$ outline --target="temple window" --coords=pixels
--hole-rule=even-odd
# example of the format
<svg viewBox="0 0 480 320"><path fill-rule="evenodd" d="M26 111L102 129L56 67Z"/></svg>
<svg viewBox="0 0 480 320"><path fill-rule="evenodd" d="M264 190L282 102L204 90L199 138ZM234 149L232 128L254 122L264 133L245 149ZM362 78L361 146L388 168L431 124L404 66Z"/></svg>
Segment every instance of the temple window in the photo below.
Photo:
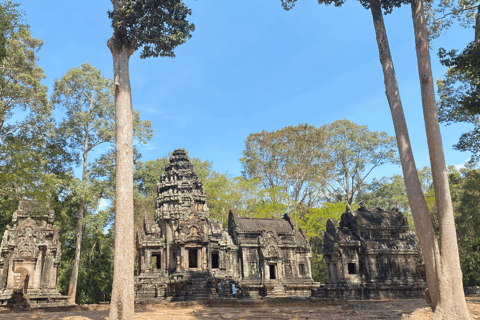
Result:
<svg viewBox="0 0 480 320"><path fill-rule="evenodd" d="M299 274L301 275L305 275L305 265L303 264L299 264Z"/></svg>
<svg viewBox="0 0 480 320"><path fill-rule="evenodd" d="M193 248L192 249L188 249L189 255L189 268L196 268L198 267L197 263L198 257L198 250Z"/></svg>
<svg viewBox="0 0 480 320"><path fill-rule="evenodd" d="M214 252L213 254L212 252L212 269L218 269L219 267L219 254L218 252Z"/></svg>
<svg viewBox="0 0 480 320"><path fill-rule="evenodd" d="M157 254L152 254L152 269L161 269L161 254L159 253L155 253Z"/></svg>
<svg viewBox="0 0 480 320"><path fill-rule="evenodd" d="M356 268L356 264L354 263L348 263L348 274L356 274L357 272Z"/></svg>
<svg viewBox="0 0 480 320"><path fill-rule="evenodd" d="M276 279L275 265L269 265L270 277L270 279Z"/></svg>

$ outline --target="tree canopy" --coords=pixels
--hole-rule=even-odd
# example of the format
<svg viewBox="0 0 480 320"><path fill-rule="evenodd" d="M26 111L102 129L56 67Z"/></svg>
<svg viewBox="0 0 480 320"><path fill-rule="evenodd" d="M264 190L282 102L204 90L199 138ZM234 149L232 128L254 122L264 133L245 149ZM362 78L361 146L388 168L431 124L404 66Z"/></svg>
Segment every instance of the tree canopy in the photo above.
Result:
<svg viewBox="0 0 480 320"><path fill-rule="evenodd" d="M263 131L259 133L250 134L245 141L245 149L241 159L245 180L254 178L260 182L266 190L270 190L269 194L272 202L282 202L288 208L301 214L317 204L324 196L323 184L328 174L331 163L327 161L328 153L327 149L328 137L327 131L307 124L300 124L296 126L289 126L273 132Z"/></svg>

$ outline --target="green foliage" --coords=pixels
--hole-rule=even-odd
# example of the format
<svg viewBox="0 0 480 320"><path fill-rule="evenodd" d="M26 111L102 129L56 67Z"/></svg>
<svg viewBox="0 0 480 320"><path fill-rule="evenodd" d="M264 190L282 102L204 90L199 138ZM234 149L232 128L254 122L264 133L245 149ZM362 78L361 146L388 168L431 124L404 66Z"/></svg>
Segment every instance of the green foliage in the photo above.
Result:
<svg viewBox="0 0 480 320"><path fill-rule="evenodd" d="M312 250L311 265L312 277L314 280L323 284L327 283L327 267L326 262L321 253L316 251Z"/></svg>
<svg viewBox="0 0 480 320"><path fill-rule="evenodd" d="M309 240L313 238L322 238L322 233L325 229L326 222L329 218L336 222L340 221L341 214L345 212L346 208L345 204L341 203L331 203L323 202L320 207L316 208L312 208L306 213L304 218L301 219L294 217L296 223L298 227L304 229ZM355 210L359 207L354 204L352 209Z"/></svg>
<svg viewBox="0 0 480 320"><path fill-rule="evenodd" d="M10 223L13 212L17 209L19 200L23 198L45 201L58 189L70 183L72 176L70 168L71 160L69 154L65 152L65 141L56 134L55 127L51 121L47 123L38 123L39 127L35 127L30 131L21 131L17 134L8 136L0 147L0 189L0 234L5 229L6 225Z"/></svg>
<svg viewBox="0 0 480 320"><path fill-rule="evenodd" d="M325 130L304 124L296 126L289 126L273 132L264 131L251 134L246 139L242 158L243 174L246 180L256 179L263 185L264 189L269 190L268 195L272 204L281 204L285 207L302 214L317 204L323 196L323 183L327 176L330 165L327 161L327 145L328 135Z"/></svg>
<svg viewBox="0 0 480 320"><path fill-rule="evenodd" d="M480 258L480 170L475 168L467 168L460 171L452 172L449 175L450 185L452 193L452 200L454 208L461 268L463 273L463 284L469 286L476 286L480 285L480 265L478 262Z"/></svg>
<svg viewBox="0 0 480 320"><path fill-rule="evenodd" d="M375 168L388 163L398 163L398 158L395 137L389 136L385 132L369 131L367 126L358 125L348 120L344 119L323 126L322 129L328 131L330 136L328 143L328 162L333 166L333 170L330 181L327 184L327 188L331 201L353 204L356 196L365 186L365 179Z"/></svg>
<svg viewBox="0 0 480 320"><path fill-rule="evenodd" d="M112 11L108 11L108 16L112 21L112 27L114 31L115 48L120 51L122 45L132 46L135 51L143 47L140 58L164 56L169 57L175 57L174 50L178 45L185 43L187 39L191 38L191 34L195 29L194 23L188 23L187 16L191 14L191 10L180 0L126 0L122 6Z"/></svg>
<svg viewBox="0 0 480 320"><path fill-rule="evenodd" d="M411 3L407 0L381 0L380 3L385 15L391 13L395 7L399 7L403 4L407 4ZM323 4L328 5L332 4L336 7L340 7L344 4L346 0L317 0L319 4ZM298 0L281 0L283 9L287 11L292 9L295 5ZM366 0L358 0L365 9L370 9L370 1Z"/></svg>
<svg viewBox="0 0 480 320"><path fill-rule="evenodd" d="M3 35L5 54L0 70L0 74L2 94L0 96L0 145L4 144L6 137L12 135L21 130L31 130L32 127L43 121L50 116L51 112L50 108L47 102L47 87L41 84L41 80L46 77L42 69L35 63L38 59L37 54L43 44L43 41L32 37L28 26L22 22L23 12L17 10L18 4L13 4L10 0L0 5L2 8L4 18L9 22L8 27ZM13 122L11 120L13 114L16 114L27 111L25 117Z"/></svg>
<svg viewBox="0 0 480 320"><path fill-rule="evenodd" d="M314 280L323 283L327 283L327 276L326 263L321 252L321 249L323 245L323 232L325 231L326 221L330 219L337 223L340 221L341 215L345 212L346 208L345 204L341 203L331 203L323 202L319 208L310 208L302 220L294 216L294 219L298 228L303 228L312 247L312 255L311 262L312 276ZM354 204L353 203L352 208L354 210L358 209L358 205Z"/></svg>
<svg viewBox="0 0 480 320"><path fill-rule="evenodd" d="M110 222L108 213L104 211L93 213L96 207L95 203L90 202L86 202L86 208L83 226L82 255L80 260L78 281L77 288L77 304L96 303L110 299L111 290L113 278L113 263L114 233L112 229L104 232ZM72 270L75 251L77 224L77 215L80 197L74 194L70 194L65 197L59 197L51 204L55 211L55 224L60 230L60 240L62 244L62 258L59 266L57 286L60 292L66 293Z"/></svg>
<svg viewBox="0 0 480 320"><path fill-rule="evenodd" d="M472 160L474 162L478 160L480 156L480 77L479 71L480 67L480 43L471 42L459 55L455 49L447 53L442 47L439 51L439 55L442 65L449 67L444 79L437 80L438 92L440 96L440 100L438 104L439 120L448 124L458 122L474 123L474 129L461 135L458 143L454 145L454 149L462 151L469 151L473 153Z"/></svg>
<svg viewBox="0 0 480 320"><path fill-rule="evenodd" d="M400 211L405 212L410 210L404 180L401 175L394 175L391 177L383 177L379 180L375 178L373 180L366 189L360 192L356 200L360 205L367 207L380 207L386 209L397 207Z"/></svg>
<svg viewBox="0 0 480 320"><path fill-rule="evenodd" d="M459 0L457 1L447 0L433 1L429 0L424 2L427 23L427 27L429 32L429 41L439 37L444 32L450 28L456 19L463 28L470 28L474 23L479 2L478 0ZM437 4L437 8L433 6Z"/></svg>

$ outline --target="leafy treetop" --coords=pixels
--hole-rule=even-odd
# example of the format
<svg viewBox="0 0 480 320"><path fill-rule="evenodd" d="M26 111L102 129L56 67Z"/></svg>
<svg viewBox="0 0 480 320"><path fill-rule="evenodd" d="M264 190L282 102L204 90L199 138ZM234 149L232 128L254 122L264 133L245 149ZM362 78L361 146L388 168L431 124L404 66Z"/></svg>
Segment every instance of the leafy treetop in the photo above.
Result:
<svg viewBox="0 0 480 320"><path fill-rule="evenodd" d="M113 38L115 47L119 52L123 44L130 47L135 51L143 47L140 58L155 57L175 57L174 48L186 42L187 39L191 38L191 34L195 29L194 23L188 23L187 16L191 14L191 10L180 0L139 0L113 1L114 7L113 11L108 10L108 15L112 22L112 28L115 30Z"/></svg>

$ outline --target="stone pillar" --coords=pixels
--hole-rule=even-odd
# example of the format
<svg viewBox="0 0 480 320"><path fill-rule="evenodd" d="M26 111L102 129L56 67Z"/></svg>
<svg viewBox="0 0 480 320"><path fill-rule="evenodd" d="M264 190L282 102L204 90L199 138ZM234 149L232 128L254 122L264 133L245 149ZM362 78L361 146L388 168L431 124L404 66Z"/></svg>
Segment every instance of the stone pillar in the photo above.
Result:
<svg viewBox="0 0 480 320"><path fill-rule="evenodd" d="M243 277L246 278L249 276L249 261L246 256L246 253L244 248L242 248L242 257L243 273Z"/></svg>
<svg viewBox="0 0 480 320"><path fill-rule="evenodd" d="M9 260L8 271L7 280L7 284L6 288L9 289L13 289L14 283L14 271L13 273L14 263L13 258L12 258L10 259Z"/></svg>
<svg viewBox="0 0 480 320"><path fill-rule="evenodd" d="M170 246L171 233L170 230L170 223L167 222L165 225L166 233L165 237L166 247L166 269L167 271L170 270L171 264L170 257L171 259Z"/></svg>
<svg viewBox="0 0 480 320"><path fill-rule="evenodd" d="M139 268L140 272L138 273L141 273L145 272L145 251L146 250L142 249L139 255Z"/></svg>
<svg viewBox="0 0 480 320"><path fill-rule="evenodd" d="M151 271L152 264L151 260L152 254L151 250L145 250L145 269L148 273L149 272Z"/></svg>
<svg viewBox="0 0 480 320"><path fill-rule="evenodd" d="M40 287L42 272L42 264L45 258L44 256L44 252L43 250L39 250L38 256L36 261L35 268L33 274L33 279L29 280L33 282L32 285L33 288L37 289L41 288Z"/></svg>
<svg viewBox="0 0 480 320"><path fill-rule="evenodd" d="M180 256L181 256L180 260L181 270L185 270L187 267L185 261L188 259L185 259L185 249L183 245L180 248Z"/></svg>
<svg viewBox="0 0 480 320"><path fill-rule="evenodd" d="M164 272L167 271L167 252L165 248L161 248L164 249L160 252L162 252L162 269Z"/></svg>
<svg viewBox="0 0 480 320"><path fill-rule="evenodd" d="M306 262L307 260L306 266L307 270L306 274L307 272L307 274L310 278L312 277L311 268L311 262L310 258L307 257Z"/></svg>
<svg viewBox="0 0 480 320"><path fill-rule="evenodd" d="M201 253L202 251L201 255L202 259L201 257L202 265L202 270L207 270L207 259L206 248L203 244L202 248Z"/></svg>

